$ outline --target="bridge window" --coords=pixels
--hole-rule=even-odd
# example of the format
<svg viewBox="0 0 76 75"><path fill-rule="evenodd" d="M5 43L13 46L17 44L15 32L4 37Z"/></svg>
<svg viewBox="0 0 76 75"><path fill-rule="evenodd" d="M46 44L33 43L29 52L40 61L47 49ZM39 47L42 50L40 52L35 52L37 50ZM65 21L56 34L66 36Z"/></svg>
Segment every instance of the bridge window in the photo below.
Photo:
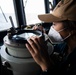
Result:
<svg viewBox="0 0 76 75"><path fill-rule="evenodd" d="M11 27L11 25L10 21L9 16L11 16L14 22L15 27L17 27L17 23L16 20L14 7L13 0L0 0L0 31L6 30L7 29Z"/></svg>
<svg viewBox="0 0 76 75"><path fill-rule="evenodd" d="M24 8L26 16L26 19L27 25L32 24L38 23L41 22L38 18L38 14L44 14L45 13L45 9L44 0L23 0L24 4Z"/></svg>

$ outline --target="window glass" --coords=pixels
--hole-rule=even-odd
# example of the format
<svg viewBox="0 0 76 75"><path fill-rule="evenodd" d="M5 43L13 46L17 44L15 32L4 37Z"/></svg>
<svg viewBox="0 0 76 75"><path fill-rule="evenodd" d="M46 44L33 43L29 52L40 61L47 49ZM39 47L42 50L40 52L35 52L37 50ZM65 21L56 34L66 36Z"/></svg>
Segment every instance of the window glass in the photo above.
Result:
<svg viewBox="0 0 76 75"><path fill-rule="evenodd" d="M53 9L53 1L55 0L49 0L49 4L50 12L51 13Z"/></svg>
<svg viewBox="0 0 76 75"><path fill-rule="evenodd" d="M15 27L17 27L16 19L15 14L14 7L13 0L0 0L0 31L6 30L10 28L11 27L12 27L9 17L9 16L13 16L12 17Z"/></svg>
<svg viewBox="0 0 76 75"><path fill-rule="evenodd" d="M39 13L40 14L44 14L45 13L45 9L44 0L23 0L24 4L24 8L25 12L26 20L27 25L35 24L36 23L40 23L41 22L38 18Z"/></svg>

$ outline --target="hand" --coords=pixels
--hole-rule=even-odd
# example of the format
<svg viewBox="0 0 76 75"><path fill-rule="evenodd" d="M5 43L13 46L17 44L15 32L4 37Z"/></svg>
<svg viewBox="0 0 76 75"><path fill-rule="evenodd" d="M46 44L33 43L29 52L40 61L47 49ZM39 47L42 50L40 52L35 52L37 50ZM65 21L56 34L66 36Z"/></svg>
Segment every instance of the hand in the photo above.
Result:
<svg viewBox="0 0 76 75"><path fill-rule="evenodd" d="M28 43L29 44L26 44L27 49L28 49L36 63L39 65L41 65L39 66L43 69L41 70L44 70L48 68L50 64L50 60L49 55L47 50L47 48L48 50L47 45L43 38L38 36L32 36L28 41L27 39Z"/></svg>
<svg viewBox="0 0 76 75"><path fill-rule="evenodd" d="M40 30L44 32L45 34L45 32L44 28L40 25L41 26L36 25L31 29L36 30Z"/></svg>

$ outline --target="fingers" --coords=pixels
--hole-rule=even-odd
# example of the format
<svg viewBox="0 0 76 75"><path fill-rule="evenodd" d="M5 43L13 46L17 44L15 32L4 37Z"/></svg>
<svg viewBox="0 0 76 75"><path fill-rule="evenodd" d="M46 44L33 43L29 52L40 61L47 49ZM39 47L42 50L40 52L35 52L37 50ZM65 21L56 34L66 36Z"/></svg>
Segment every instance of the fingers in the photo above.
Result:
<svg viewBox="0 0 76 75"><path fill-rule="evenodd" d="M40 28L36 25L31 29L36 30Z"/></svg>
<svg viewBox="0 0 76 75"><path fill-rule="evenodd" d="M32 55L33 56L36 54L40 53L44 53L47 52L44 50L47 50L46 45L43 39L41 38L43 37L36 36L32 36L28 41L27 39L28 43L27 45L26 43L26 46L29 51ZM45 52L44 52L44 51L45 51Z"/></svg>
<svg viewBox="0 0 76 75"><path fill-rule="evenodd" d="M31 54L32 56L34 54L34 50L32 48L29 44L25 44L27 48Z"/></svg>
<svg viewBox="0 0 76 75"><path fill-rule="evenodd" d="M41 26L36 25L31 29L35 30L39 30L43 31L43 27Z"/></svg>
<svg viewBox="0 0 76 75"><path fill-rule="evenodd" d="M36 47L37 45L37 49L40 49L40 45L38 39L40 37L36 36L34 37L33 35L31 38L33 41L35 45Z"/></svg>
<svg viewBox="0 0 76 75"><path fill-rule="evenodd" d="M31 53L32 51L32 55L34 53L37 53L40 47L36 36L34 38L32 35L31 39L27 40L29 44L26 44L26 46Z"/></svg>

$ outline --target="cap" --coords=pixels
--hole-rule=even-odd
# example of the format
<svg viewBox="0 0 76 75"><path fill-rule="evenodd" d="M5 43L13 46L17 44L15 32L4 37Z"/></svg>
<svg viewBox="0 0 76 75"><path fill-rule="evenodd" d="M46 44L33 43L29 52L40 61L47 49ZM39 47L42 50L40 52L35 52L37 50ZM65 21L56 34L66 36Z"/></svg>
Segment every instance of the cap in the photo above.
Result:
<svg viewBox="0 0 76 75"><path fill-rule="evenodd" d="M53 13L50 13L38 15L38 17L41 21L48 22L53 22L58 21L69 20L76 21L76 0L61 0L56 6L52 12Z"/></svg>

